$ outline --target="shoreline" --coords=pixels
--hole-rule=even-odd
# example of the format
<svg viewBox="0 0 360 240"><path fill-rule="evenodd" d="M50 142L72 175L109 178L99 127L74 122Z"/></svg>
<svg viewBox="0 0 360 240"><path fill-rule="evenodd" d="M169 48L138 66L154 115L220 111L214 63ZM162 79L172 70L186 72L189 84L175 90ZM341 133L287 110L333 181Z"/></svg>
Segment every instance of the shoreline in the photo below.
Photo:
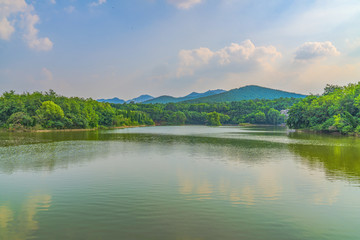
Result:
<svg viewBox="0 0 360 240"><path fill-rule="evenodd" d="M113 127L99 128L81 129L40 129L36 130L32 129L1 129L1 131L8 132L32 132L39 133L58 132L75 132L92 131L105 130L120 129L131 128L142 127L153 126L151 125L139 125L135 126L123 126Z"/></svg>
<svg viewBox="0 0 360 240"><path fill-rule="evenodd" d="M38 133L57 132L74 132L91 131L106 130L121 129L130 128L143 127L164 126L209 126L207 125L188 124L180 125L166 125L156 124L154 125L144 125L128 126L108 127L92 128L84 129L78 128L80 129L36 129L38 130L32 129L0 129L0 131L5 132L34 132ZM236 125L230 124L225 124L220 126L246 127L267 126L281 126L279 125L258 124L243 123L241 124Z"/></svg>

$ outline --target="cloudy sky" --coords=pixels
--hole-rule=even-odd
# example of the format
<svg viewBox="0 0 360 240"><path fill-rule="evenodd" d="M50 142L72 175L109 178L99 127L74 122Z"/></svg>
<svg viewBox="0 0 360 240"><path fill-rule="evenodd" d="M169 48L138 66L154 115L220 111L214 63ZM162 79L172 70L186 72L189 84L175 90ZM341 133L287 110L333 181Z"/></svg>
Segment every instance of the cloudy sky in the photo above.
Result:
<svg viewBox="0 0 360 240"><path fill-rule="evenodd" d="M18 92L29 91L45 91L52 88L61 95L100 98L118 97L128 99L146 93L155 96L166 94L177 96L185 95L193 91L203 92L210 89L230 89L252 84L300 93L321 93L326 83L343 85L360 80L360 0L354 0L142 0L0 0L0 92L14 90Z"/></svg>

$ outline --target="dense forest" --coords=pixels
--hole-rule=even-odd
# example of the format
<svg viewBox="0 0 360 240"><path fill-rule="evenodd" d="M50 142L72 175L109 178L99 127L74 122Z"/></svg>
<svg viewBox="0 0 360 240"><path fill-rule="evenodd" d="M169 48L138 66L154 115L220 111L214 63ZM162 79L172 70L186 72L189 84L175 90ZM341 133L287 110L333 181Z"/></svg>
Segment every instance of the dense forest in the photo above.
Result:
<svg viewBox="0 0 360 240"><path fill-rule="evenodd" d="M154 123L149 116L145 113L137 111L126 110L122 110L111 107L109 103L101 103L91 99L84 99L75 97L69 98L57 95L54 91L51 90L45 93L37 92L31 93L15 94L14 91L6 92L0 97L0 127L12 129L80 129L104 127L126 126L149 125L153 125Z"/></svg>
<svg viewBox="0 0 360 240"><path fill-rule="evenodd" d="M271 124L275 125L283 123L286 117L279 112L282 110L289 109L292 105L301 99L289 98L278 98L280 99L270 100L259 99L253 100L245 100L233 102L209 103L191 103L143 104L137 103L139 104L112 104L113 107L124 111L139 111L147 113L156 124L163 125L171 125L196 124L218 126L224 124L239 124L243 123L262 124Z"/></svg>
<svg viewBox="0 0 360 240"><path fill-rule="evenodd" d="M224 124L239 124L243 123L266 124L279 124L284 123L285 117L280 111L289 108L300 100L293 98L281 98L273 100L246 100L234 102L212 103L179 103L157 104L137 104L133 103L127 104L115 104L103 103L90 99L86 99L74 97L70 98L58 95L53 90L43 93L40 92L17 94L14 91L6 92L0 97L0 127L10 129L80 129L106 127L147 125L172 125L195 124L218 126Z"/></svg>
<svg viewBox="0 0 360 240"><path fill-rule="evenodd" d="M324 93L320 96L310 95L292 106L289 112L289 116L287 123L290 128L297 129L306 129L327 132L339 132L345 134L349 134L360 133L360 82L356 84L351 84L343 87L335 85L327 85L324 90Z"/></svg>

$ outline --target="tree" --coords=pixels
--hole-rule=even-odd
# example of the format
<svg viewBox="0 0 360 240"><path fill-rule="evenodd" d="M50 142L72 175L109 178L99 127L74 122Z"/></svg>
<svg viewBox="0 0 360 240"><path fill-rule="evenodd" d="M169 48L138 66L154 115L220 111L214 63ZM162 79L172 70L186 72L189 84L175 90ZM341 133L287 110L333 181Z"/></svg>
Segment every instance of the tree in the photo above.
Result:
<svg viewBox="0 0 360 240"><path fill-rule="evenodd" d="M274 125L278 124L280 119L280 115L281 115L279 111L273 108L270 108L267 115L268 122L274 124Z"/></svg>
<svg viewBox="0 0 360 240"><path fill-rule="evenodd" d="M255 113L254 117L255 121L255 123L262 124L266 122L266 117L265 113L264 113L260 111L256 112L258 113Z"/></svg>
<svg viewBox="0 0 360 240"><path fill-rule="evenodd" d="M220 114L214 111L215 112L208 113L207 116L207 125L214 126L221 126L220 119Z"/></svg>
<svg viewBox="0 0 360 240"><path fill-rule="evenodd" d="M179 111L175 112L170 116L170 118L169 123L172 124L177 125L181 125L185 124L186 118L185 114L183 112Z"/></svg>
<svg viewBox="0 0 360 240"><path fill-rule="evenodd" d="M36 112L40 122L41 123L43 127L49 127L62 128L64 125L64 123L60 121L64 118L64 112L60 106L56 104L52 101L44 101L41 106Z"/></svg>

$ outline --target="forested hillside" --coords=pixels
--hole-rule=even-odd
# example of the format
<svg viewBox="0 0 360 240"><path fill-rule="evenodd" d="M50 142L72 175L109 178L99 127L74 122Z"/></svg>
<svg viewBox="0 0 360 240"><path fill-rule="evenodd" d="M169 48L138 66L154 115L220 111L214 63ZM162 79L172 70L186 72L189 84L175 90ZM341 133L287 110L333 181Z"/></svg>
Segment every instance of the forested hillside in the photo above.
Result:
<svg viewBox="0 0 360 240"><path fill-rule="evenodd" d="M284 122L284 116L279 112L289 108L301 99L289 98L279 98L281 99L269 100L245 100L236 102L218 103L179 103L157 104L112 104L112 107L123 110L141 111L146 113L158 124L164 125L199 124L206 125L236 124L244 123L267 124L279 124Z"/></svg>
<svg viewBox="0 0 360 240"><path fill-rule="evenodd" d="M228 102L245 100L262 99L267 99L290 98L303 98L306 96L304 95L288 92L268 88L252 85L248 86L230 90L226 92L206 97L199 98L187 101L189 103L201 103L222 102Z"/></svg>
<svg viewBox="0 0 360 240"><path fill-rule="evenodd" d="M340 132L344 134L360 133L360 83L356 84L350 84L347 86L343 87L331 85L327 85L324 92L321 96L309 96L299 102L292 107L289 112L289 116L287 123L291 128L298 129L308 129L329 132Z"/></svg>
<svg viewBox="0 0 360 240"><path fill-rule="evenodd" d="M137 111L127 111L114 108L108 103L101 103L91 99L86 99L74 97L70 98L57 95L55 92L51 91L44 93L39 92L19 94L15 94L13 91L4 93L0 98L0 127L5 128L23 129L27 128L31 129L72 129L97 128L103 126L109 127L116 126L154 125L154 123L149 116L145 113Z"/></svg>

